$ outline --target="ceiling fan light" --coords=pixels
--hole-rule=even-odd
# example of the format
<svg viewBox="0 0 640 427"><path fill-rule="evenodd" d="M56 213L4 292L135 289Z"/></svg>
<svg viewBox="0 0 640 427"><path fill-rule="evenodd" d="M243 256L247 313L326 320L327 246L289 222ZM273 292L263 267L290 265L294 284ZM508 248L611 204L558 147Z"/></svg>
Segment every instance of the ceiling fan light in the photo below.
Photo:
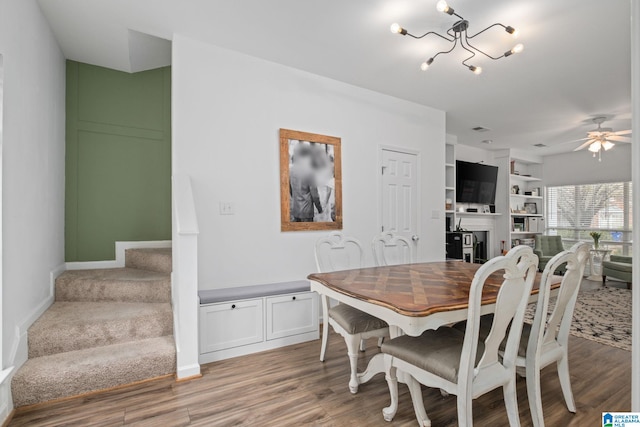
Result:
<svg viewBox="0 0 640 427"><path fill-rule="evenodd" d="M602 149L603 147L606 152L615 146L615 144L609 141L604 141L606 142L602 143Z"/></svg>
<svg viewBox="0 0 640 427"><path fill-rule="evenodd" d="M482 73L482 67L478 67L471 65L468 67L474 74L478 75Z"/></svg>
<svg viewBox="0 0 640 427"><path fill-rule="evenodd" d="M407 33L407 30L402 27L397 23L393 23L390 27L390 31L393 33L404 35L408 34Z"/></svg>
<svg viewBox="0 0 640 427"><path fill-rule="evenodd" d="M450 8L445 0L439 0L436 6L436 9L441 12L446 13L450 15L453 15L454 11L451 7Z"/></svg>
<svg viewBox="0 0 640 427"><path fill-rule="evenodd" d="M589 146L588 150L591 152L595 153L599 152L602 147L602 145L600 141L597 141L595 142Z"/></svg>

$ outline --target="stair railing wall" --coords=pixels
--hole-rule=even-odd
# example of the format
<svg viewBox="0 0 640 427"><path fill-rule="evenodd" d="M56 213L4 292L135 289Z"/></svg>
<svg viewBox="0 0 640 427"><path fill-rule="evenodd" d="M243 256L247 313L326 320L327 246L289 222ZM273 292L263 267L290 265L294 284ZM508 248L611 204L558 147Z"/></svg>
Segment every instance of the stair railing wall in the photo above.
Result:
<svg viewBox="0 0 640 427"><path fill-rule="evenodd" d="M178 379L184 379L200 375L200 366L198 360L198 236L199 232L190 177L186 175L174 175L172 181L173 227L173 261L172 284L172 298L177 359L176 374Z"/></svg>

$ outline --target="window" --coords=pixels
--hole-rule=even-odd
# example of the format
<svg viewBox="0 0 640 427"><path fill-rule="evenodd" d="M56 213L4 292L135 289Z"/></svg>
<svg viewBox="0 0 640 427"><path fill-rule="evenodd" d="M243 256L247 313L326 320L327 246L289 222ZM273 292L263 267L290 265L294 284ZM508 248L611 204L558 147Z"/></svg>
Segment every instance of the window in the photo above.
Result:
<svg viewBox="0 0 640 427"><path fill-rule="evenodd" d="M578 241L593 241L589 234L592 230L601 232L600 246L611 250L613 254L626 255L631 255L632 241L632 183L628 182L612 183L568 186L546 187L546 200L547 234L554 235L561 235L566 243L572 244Z"/></svg>

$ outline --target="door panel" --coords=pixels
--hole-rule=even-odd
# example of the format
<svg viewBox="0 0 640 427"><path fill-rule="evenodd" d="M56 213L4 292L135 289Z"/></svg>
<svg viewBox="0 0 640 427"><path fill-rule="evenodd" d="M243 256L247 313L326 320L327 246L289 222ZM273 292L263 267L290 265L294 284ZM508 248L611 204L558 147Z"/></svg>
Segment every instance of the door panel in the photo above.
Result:
<svg viewBox="0 0 640 427"><path fill-rule="evenodd" d="M393 231L408 238L417 237L418 229L417 225L418 213L417 188L418 184L417 165L417 154L382 149L382 195L381 199L382 223L383 231Z"/></svg>

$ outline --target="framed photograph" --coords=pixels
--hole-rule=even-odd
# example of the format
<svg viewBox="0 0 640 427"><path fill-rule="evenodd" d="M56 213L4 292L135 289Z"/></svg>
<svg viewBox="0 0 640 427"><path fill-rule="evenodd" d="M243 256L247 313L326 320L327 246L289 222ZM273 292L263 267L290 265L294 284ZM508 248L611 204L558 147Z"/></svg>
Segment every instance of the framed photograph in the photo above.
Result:
<svg viewBox="0 0 640 427"><path fill-rule="evenodd" d="M524 205L525 212L528 214L537 214L537 204L534 202L525 202Z"/></svg>
<svg viewBox="0 0 640 427"><path fill-rule="evenodd" d="M341 138L284 129L280 129L280 174L281 196L281 231L342 230Z"/></svg>
<svg viewBox="0 0 640 427"><path fill-rule="evenodd" d="M491 213L491 210L489 205L483 205L482 208L482 213Z"/></svg>

